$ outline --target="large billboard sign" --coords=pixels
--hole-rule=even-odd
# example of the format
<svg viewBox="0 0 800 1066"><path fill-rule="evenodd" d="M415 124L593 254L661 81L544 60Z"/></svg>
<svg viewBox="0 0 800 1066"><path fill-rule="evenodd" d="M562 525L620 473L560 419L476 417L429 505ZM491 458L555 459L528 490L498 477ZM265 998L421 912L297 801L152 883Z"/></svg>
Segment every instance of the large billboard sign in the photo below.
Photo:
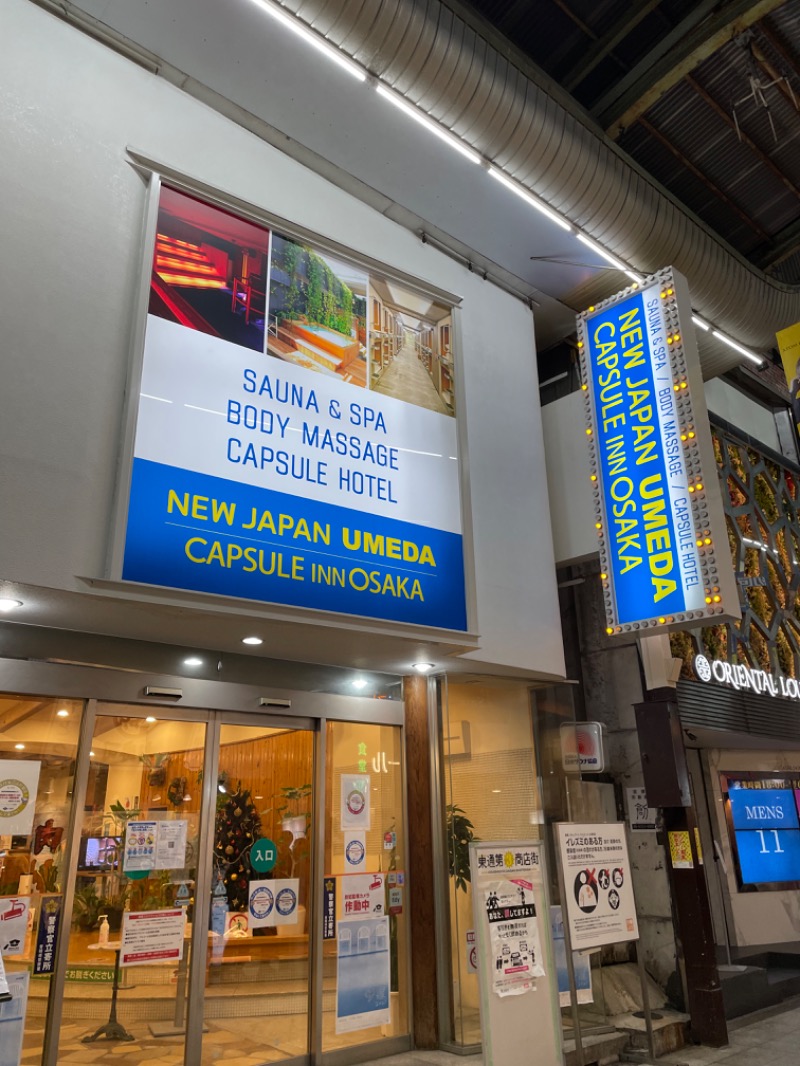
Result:
<svg viewBox="0 0 800 1066"><path fill-rule="evenodd" d="M578 329L590 457L608 634L620 634L660 627L685 628L686 623L739 618L739 605L731 559L685 279L668 268L578 316Z"/></svg>
<svg viewBox="0 0 800 1066"><path fill-rule="evenodd" d="M122 570L124 580L453 630L467 629L452 339L452 307L431 296L180 192L164 186L160 190Z"/></svg>

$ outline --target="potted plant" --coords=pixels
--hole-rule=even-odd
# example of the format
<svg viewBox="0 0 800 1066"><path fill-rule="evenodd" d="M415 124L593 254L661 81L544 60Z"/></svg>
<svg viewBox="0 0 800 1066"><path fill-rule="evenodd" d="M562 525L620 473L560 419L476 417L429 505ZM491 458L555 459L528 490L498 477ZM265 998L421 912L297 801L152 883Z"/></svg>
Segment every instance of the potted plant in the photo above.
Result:
<svg viewBox="0 0 800 1066"><path fill-rule="evenodd" d="M454 878L456 890L467 891L467 884L471 882L471 873L469 859L469 844L478 839L475 835L473 823L469 820L464 811L456 805L452 804L446 806L446 824L449 870L450 876Z"/></svg>
<svg viewBox="0 0 800 1066"><path fill-rule="evenodd" d="M282 830L291 833L292 839L291 849L296 840L305 838L310 821L310 814L309 805L304 802L311 795L312 787L310 783L299 786L288 786L281 789L274 798L281 801L275 808L276 814L280 817Z"/></svg>
<svg viewBox="0 0 800 1066"><path fill-rule="evenodd" d="M85 932L91 931L97 924L101 913L106 913L103 909L104 902L97 894L95 885L91 883L75 892L73 910L75 922L79 929Z"/></svg>

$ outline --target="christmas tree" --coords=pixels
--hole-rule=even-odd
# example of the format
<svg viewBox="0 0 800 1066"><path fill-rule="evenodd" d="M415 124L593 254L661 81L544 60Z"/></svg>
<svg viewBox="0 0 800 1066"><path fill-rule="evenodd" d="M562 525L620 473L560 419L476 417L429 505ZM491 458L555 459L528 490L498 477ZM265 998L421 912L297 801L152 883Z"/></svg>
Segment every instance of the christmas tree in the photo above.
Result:
<svg viewBox="0 0 800 1066"><path fill-rule="evenodd" d="M230 911L247 911L249 896L248 890L252 870L250 862L250 847L260 837L261 823L249 789L244 789L239 781L234 792L229 793L218 808L216 817L214 850L216 867L222 877L226 890Z"/></svg>

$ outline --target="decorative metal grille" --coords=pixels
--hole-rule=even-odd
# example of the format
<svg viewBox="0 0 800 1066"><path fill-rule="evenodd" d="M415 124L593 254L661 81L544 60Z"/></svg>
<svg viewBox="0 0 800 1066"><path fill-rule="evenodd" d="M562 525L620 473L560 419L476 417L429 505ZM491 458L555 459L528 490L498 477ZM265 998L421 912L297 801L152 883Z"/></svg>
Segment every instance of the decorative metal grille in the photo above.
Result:
<svg viewBox="0 0 800 1066"><path fill-rule="evenodd" d="M690 666L695 655L701 652L712 657L794 677L800 677L800 607L797 596L800 585L800 496L796 474L720 429L712 426L712 435L721 481L731 555L739 586L742 617L740 622L675 633L671 637L672 654L683 661L682 677L694 677Z"/></svg>

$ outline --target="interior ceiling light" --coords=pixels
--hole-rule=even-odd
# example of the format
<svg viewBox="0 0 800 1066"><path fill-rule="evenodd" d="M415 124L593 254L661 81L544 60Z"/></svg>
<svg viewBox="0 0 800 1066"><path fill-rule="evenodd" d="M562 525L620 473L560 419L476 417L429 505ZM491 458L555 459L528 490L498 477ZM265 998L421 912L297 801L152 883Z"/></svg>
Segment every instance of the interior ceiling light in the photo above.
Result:
<svg viewBox="0 0 800 1066"><path fill-rule="evenodd" d="M425 674L434 669L434 664L430 662L418 662L413 664L413 669L420 673Z"/></svg>
<svg viewBox="0 0 800 1066"><path fill-rule="evenodd" d="M248 645L257 646L263 644L262 638L255 636L249 636L242 639L242 643Z"/></svg>
<svg viewBox="0 0 800 1066"><path fill-rule="evenodd" d="M335 47L328 42L320 35L299 20L268 0L252 0L260 9L300 37L355 78L362 82L366 80L366 74Z"/></svg>
<svg viewBox="0 0 800 1066"><path fill-rule="evenodd" d="M145 720L146 722L151 724L156 723L157 719L153 716L147 716Z"/></svg>
<svg viewBox="0 0 800 1066"><path fill-rule="evenodd" d="M189 666L199 666L203 665L203 659L195 656L187 658L183 660L184 665Z"/></svg>
<svg viewBox="0 0 800 1066"><path fill-rule="evenodd" d="M69 717L69 713L70 713L68 709L63 708L56 711L57 717L64 718Z"/></svg>
<svg viewBox="0 0 800 1066"><path fill-rule="evenodd" d="M16 744L15 745L15 749L20 751L25 749L25 744L23 743L18 743Z"/></svg>
<svg viewBox="0 0 800 1066"><path fill-rule="evenodd" d="M4 598L0 598L0 612L5 612L13 610L23 605L22 601L15 599L2 597Z"/></svg>
<svg viewBox="0 0 800 1066"><path fill-rule="evenodd" d="M608 252L600 245L596 242L583 234L578 233L576 238L611 265L623 272L628 273L628 267L620 260Z"/></svg>
<svg viewBox="0 0 800 1066"><path fill-rule="evenodd" d="M89 754L90 758L94 758L95 756L95 752L91 750Z"/></svg>
<svg viewBox="0 0 800 1066"><path fill-rule="evenodd" d="M409 117L416 121L472 162L476 164L481 164L481 157L464 143L456 136L425 115L421 110L396 93L382 85L377 85L377 92Z"/></svg>
<svg viewBox="0 0 800 1066"><path fill-rule="evenodd" d="M358 677L350 681L353 687L360 690L366 687L368 683L366 679L362 677Z"/></svg>
<svg viewBox="0 0 800 1066"><path fill-rule="evenodd" d="M693 314L692 319L693 324L699 328L705 331L710 331L710 326L700 318Z"/></svg>
<svg viewBox="0 0 800 1066"><path fill-rule="evenodd" d="M531 193L505 175L501 170L494 166L489 166L489 174L516 195L568 232L572 232L572 226L564 219L557 214Z"/></svg>

